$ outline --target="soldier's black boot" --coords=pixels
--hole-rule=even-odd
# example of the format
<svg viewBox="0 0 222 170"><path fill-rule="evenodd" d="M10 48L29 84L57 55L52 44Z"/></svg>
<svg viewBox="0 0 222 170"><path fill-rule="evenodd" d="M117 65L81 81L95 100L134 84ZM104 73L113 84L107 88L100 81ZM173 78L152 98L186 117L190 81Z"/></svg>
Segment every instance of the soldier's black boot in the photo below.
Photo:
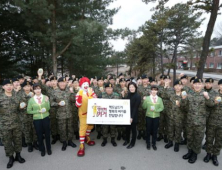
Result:
<svg viewBox="0 0 222 170"><path fill-rule="evenodd" d="M68 146L70 146L74 148L76 147L76 144L71 141L73 140L69 140L68 142Z"/></svg>
<svg viewBox="0 0 222 170"><path fill-rule="evenodd" d="M107 143L107 138L103 138L103 141L101 145L103 148Z"/></svg>
<svg viewBox="0 0 222 170"><path fill-rule="evenodd" d="M123 143L123 147L124 146L128 145L129 141L127 140Z"/></svg>
<svg viewBox="0 0 222 170"><path fill-rule="evenodd" d="M16 153L15 161L18 161L20 163L24 163L25 161L25 159L21 157L20 153Z"/></svg>
<svg viewBox="0 0 222 170"><path fill-rule="evenodd" d="M210 153L206 153L208 154L203 158L205 159L203 159L205 163L208 163L209 162L211 158L211 154Z"/></svg>
<svg viewBox="0 0 222 170"><path fill-rule="evenodd" d="M101 132L98 132L97 139L100 139L102 136Z"/></svg>
<svg viewBox="0 0 222 170"><path fill-rule="evenodd" d="M112 137L111 140L112 145L115 147L117 146L117 143L115 141L115 137Z"/></svg>
<svg viewBox="0 0 222 170"><path fill-rule="evenodd" d="M56 135L55 135L51 137L53 138L51 139L53 139L51 143L52 145L56 143L58 139Z"/></svg>
<svg viewBox="0 0 222 170"><path fill-rule="evenodd" d="M160 133L157 139L157 141L161 141L163 139L163 135L161 134Z"/></svg>
<svg viewBox="0 0 222 170"><path fill-rule="evenodd" d="M173 146L173 142L171 141L169 141L168 144L165 145L165 148L168 149Z"/></svg>
<svg viewBox="0 0 222 170"><path fill-rule="evenodd" d="M191 149L188 149L188 153L183 156L183 160L184 159L186 160L190 158L193 152Z"/></svg>
<svg viewBox="0 0 222 170"><path fill-rule="evenodd" d="M194 151L191 156L188 161L188 162L192 164L196 162L197 158L197 155Z"/></svg>
<svg viewBox="0 0 222 170"><path fill-rule="evenodd" d="M218 163L217 157L218 156L214 155L212 157L213 164L216 166L219 166L219 161Z"/></svg>
<svg viewBox="0 0 222 170"><path fill-rule="evenodd" d="M180 151L179 150L179 143L175 143L174 150L176 152Z"/></svg>
<svg viewBox="0 0 222 170"><path fill-rule="evenodd" d="M164 142L167 143L168 143L168 140L167 135L164 135Z"/></svg>
<svg viewBox="0 0 222 170"><path fill-rule="evenodd" d="M139 131L137 138L139 141L141 138L141 131Z"/></svg>
<svg viewBox="0 0 222 170"><path fill-rule="evenodd" d="M38 141L34 141L33 143L33 147L37 150L39 150L39 146L37 142Z"/></svg>
<svg viewBox="0 0 222 170"><path fill-rule="evenodd" d="M33 147L32 143L28 143L28 152L33 152Z"/></svg>
<svg viewBox="0 0 222 170"><path fill-rule="evenodd" d="M22 137L22 147L27 147L27 145L25 141L25 139L26 138Z"/></svg>
<svg viewBox="0 0 222 170"><path fill-rule="evenodd" d="M203 150L207 149L206 148L206 141L202 147Z"/></svg>
<svg viewBox="0 0 222 170"><path fill-rule="evenodd" d="M121 132L118 132L117 140L119 141L121 138Z"/></svg>
<svg viewBox="0 0 222 170"><path fill-rule="evenodd" d="M62 151L65 151L67 147L67 142L65 141L63 142Z"/></svg>
<svg viewBox="0 0 222 170"><path fill-rule="evenodd" d="M13 156L10 156L9 159L9 163L8 161L7 167L8 169L12 167L14 162L15 161Z"/></svg>
<svg viewBox="0 0 222 170"><path fill-rule="evenodd" d="M187 143L187 139L186 138L182 141L181 141L180 145L186 145Z"/></svg>
<svg viewBox="0 0 222 170"><path fill-rule="evenodd" d="M2 139L0 137L0 146L4 146L2 142Z"/></svg>

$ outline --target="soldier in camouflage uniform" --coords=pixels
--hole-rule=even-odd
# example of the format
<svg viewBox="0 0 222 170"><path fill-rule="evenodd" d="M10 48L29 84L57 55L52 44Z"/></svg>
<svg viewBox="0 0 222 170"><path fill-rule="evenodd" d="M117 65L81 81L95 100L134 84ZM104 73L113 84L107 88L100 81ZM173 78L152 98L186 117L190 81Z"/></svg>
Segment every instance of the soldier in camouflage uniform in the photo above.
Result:
<svg viewBox="0 0 222 170"><path fill-rule="evenodd" d="M28 145L28 152L32 152L33 150L33 145L35 149L38 150L37 137L33 123L33 115L27 114L27 111L25 106L23 109L20 109L20 113L19 114L20 120L22 123L22 131L25 137L25 139ZM21 86L22 86L22 89L19 94L21 98L21 102L24 102L27 107L28 104L28 100L34 95L33 92L31 92L32 83L31 83L26 80L25 80Z"/></svg>
<svg viewBox="0 0 222 170"><path fill-rule="evenodd" d="M103 125L102 127L103 141L101 145L103 147L107 144L107 140L109 131L109 127L110 129L111 142L114 147L118 145L117 144L115 141L116 131L116 126L114 125ZM103 92L99 98L106 99L119 99L121 98L119 94L115 92L113 92L113 87L111 83L107 83L105 86L105 92Z"/></svg>
<svg viewBox="0 0 222 170"><path fill-rule="evenodd" d="M138 134L137 139L141 140L141 136L145 141L146 137L146 112L142 107L142 101L141 103L139 108L138 121L137 128L139 133ZM138 92L141 97L141 100L144 100L142 99L146 96L149 96L150 95L151 87L149 84L149 80L147 76L146 75L142 75L142 85L140 86L138 86Z"/></svg>
<svg viewBox="0 0 222 170"><path fill-rule="evenodd" d="M170 103L169 99L165 96L162 94L164 94L163 92L165 87L162 86L159 91L159 96L162 98L164 106L164 110L161 112L160 117L159 134L159 138L158 136L157 141L161 141L163 138L165 143L169 142L168 141L167 136L168 131L167 126L168 128L168 123L169 117L167 116L171 113L169 113L170 107ZM171 81L170 76L164 75L162 78L164 82L164 84L170 84Z"/></svg>
<svg viewBox="0 0 222 170"><path fill-rule="evenodd" d="M98 86L93 88L93 90L96 95L97 96L101 96L104 91L105 88L104 83L103 77L99 77L97 80L98 82ZM102 126L97 124L96 126L96 130L98 134L97 137L97 139L100 139L102 136Z"/></svg>
<svg viewBox="0 0 222 170"><path fill-rule="evenodd" d="M214 165L218 167L219 163L217 159L217 156L220 155L220 151L222 148L222 104L221 100L222 96L222 79L218 81L219 89L219 93L214 96L214 106L211 111L210 114L208 121L206 139L206 150L207 154L205 158L204 157L204 162L208 163L211 158L212 160Z"/></svg>
<svg viewBox="0 0 222 170"><path fill-rule="evenodd" d="M174 151L177 152L179 151L179 144L181 141L181 135L183 127L184 117L184 115L182 107L180 107L180 103L182 98L181 95L181 91L183 87L182 83L180 80L176 80L174 83L174 88L165 88L164 92L164 96L165 94L167 99L168 98L170 102L170 108L168 116L169 120L168 121L168 140L169 140L168 144L165 145L166 150L167 149L173 146L173 141L175 142ZM170 86L168 85L167 85L168 87Z"/></svg>
<svg viewBox="0 0 222 170"><path fill-rule="evenodd" d="M0 129L0 146L3 146L2 139L2 134ZM0 86L0 95L3 91L2 86Z"/></svg>
<svg viewBox="0 0 222 170"><path fill-rule="evenodd" d="M123 78L122 77L119 81L120 86L119 86L115 88L114 87L114 92L115 92L119 94L119 96L124 96L125 99L127 96L128 91L126 85L126 80ZM118 135L117 136L117 140L120 140L122 136L123 141L124 139L125 141L125 133L126 135L125 131L126 127L121 125L118 125L117 128Z"/></svg>
<svg viewBox="0 0 222 170"><path fill-rule="evenodd" d="M214 81L212 78L209 78L205 80L205 84L204 91L208 92L210 96L215 97L213 96L217 95L217 93L214 89L213 91L213 87L212 89ZM207 120L206 124L207 122L206 127L206 132L208 129L207 125L208 127L208 120L209 116L211 113L212 108L208 107L207 108L206 112L207 110ZM202 149L205 149L206 147L206 141L202 147ZM208 132L204 133L206 134Z"/></svg>
<svg viewBox="0 0 222 170"><path fill-rule="evenodd" d="M202 139L203 141L206 124L206 116L207 118L206 108L207 106L212 107L213 105L213 101L210 97L207 92L204 92L203 88L203 84L201 79L195 79L193 82L194 93L191 95L182 94L181 106L185 108L186 107L188 106L187 119L188 124L187 129L187 141L188 153L182 157L184 158L182 159L189 159L188 162L191 163L195 163L197 159L197 153L198 155L201 151Z"/></svg>
<svg viewBox="0 0 222 170"><path fill-rule="evenodd" d="M65 78L62 77L58 79L58 84L59 88L55 89L54 92L53 96L50 99L51 106L56 106L57 108L57 112L56 117L58 121L58 128L60 136L60 139L63 144L62 149L62 151L65 151L67 146L67 139L68 141L68 146L75 147L77 146L72 142L73 134L74 134L73 125L73 120L71 110L72 112L72 103L76 100L73 98L75 98L74 94L70 92L70 91L67 87L67 82Z"/></svg>
<svg viewBox="0 0 222 170"><path fill-rule="evenodd" d="M3 138L2 138L4 145L5 152L7 157L9 157L9 161L7 165L7 168L11 168L13 165L14 161L17 161L24 164L25 160L21 157L20 153L22 149L22 135L21 124L18 113L19 106L20 102L20 97L16 95L18 94L12 92L13 88L12 84L12 80L6 79L3 83L3 87L4 91L2 93L1 91L0 100L0 129L2 133ZM14 153L16 153L16 157L14 159Z"/></svg>

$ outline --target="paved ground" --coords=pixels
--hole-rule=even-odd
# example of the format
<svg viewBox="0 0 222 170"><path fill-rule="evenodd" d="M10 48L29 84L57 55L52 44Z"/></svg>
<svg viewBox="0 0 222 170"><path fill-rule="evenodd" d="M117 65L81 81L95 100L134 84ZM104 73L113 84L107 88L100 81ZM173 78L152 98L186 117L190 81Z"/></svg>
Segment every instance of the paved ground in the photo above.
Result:
<svg viewBox="0 0 222 170"><path fill-rule="evenodd" d="M31 153L27 153L27 148L23 148L22 155L26 160L26 163L22 164L15 162L12 170L145 170L149 169L154 170L201 170L209 170L220 169L220 167L215 167L212 162L206 163L202 162L205 155L205 151L203 149L201 154L199 155L196 163L191 165L186 161L181 158L187 151L186 146L181 146L179 152L175 153L172 148L168 149L168 150L164 148L165 143L162 141L157 143L158 151L151 150L146 150L145 140L137 140L135 147L129 150L122 146L123 141L118 141L118 147L113 147L110 142L104 148L100 145L103 140L96 140L96 145L91 147L86 146L86 153L85 157L79 158L76 154L78 149L74 148L68 147L66 151L61 151L62 144L57 142L56 145L52 145L52 150L53 154L50 156L41 157L39 151L35 151ZM0 147L0 170L5 170L8 160L5 156L3 147ZM217 158L222 165L222 156ZM79 145L78 141L74 140L75 143ZM95 138L95 131L93 135L93 138Z"/></svg>

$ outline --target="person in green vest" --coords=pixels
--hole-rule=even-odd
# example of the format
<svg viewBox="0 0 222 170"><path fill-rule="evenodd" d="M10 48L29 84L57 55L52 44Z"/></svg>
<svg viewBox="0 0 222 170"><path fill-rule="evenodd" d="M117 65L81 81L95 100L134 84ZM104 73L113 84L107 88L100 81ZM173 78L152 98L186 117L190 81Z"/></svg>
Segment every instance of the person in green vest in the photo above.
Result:
<svg viewBox="0 0 222 170"><path fill-rule="evenodd" d="M158 87L156 86L151 86L151 89L150 96L146 96L142 99L144 99L142 106L143 109L146 109L146 127L147 137L146 141L147 145L147 149L150 150L150 136L152 133L152 148L155 150L157 150L156 144L158 128L159 126L159 122L160 112L163 111L164 107L163 102L161 98L157 96L158 91Z"/></svg>

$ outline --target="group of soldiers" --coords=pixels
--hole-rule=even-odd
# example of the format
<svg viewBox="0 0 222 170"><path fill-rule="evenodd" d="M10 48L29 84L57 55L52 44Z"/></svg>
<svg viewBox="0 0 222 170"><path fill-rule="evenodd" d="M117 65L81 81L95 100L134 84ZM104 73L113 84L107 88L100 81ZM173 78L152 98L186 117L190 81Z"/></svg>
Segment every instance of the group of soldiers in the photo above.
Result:
<svg viewBox="0 0 222 170"><path fill-rule="evenodd" d="M213 89L214 81L212 78L206 79L204 84L202 79L193 76L190 80L190 86L188 86L189 77L181 74L175 82L171 82L170 76L166 75L161 75L158 79L143 75L137 79L133 78L126 79L123 74L119 74L115 79L111 74L106 77L91 78L91 87L98 98L111 99L123 99L127 97L128 91L128 83L132 81L136 83L138 87L138 92L142 99L146 96L150 96L151 86L158 86L158 96L163 99L164 109L160 115L160 121L158 141L164 140L166 150L174 145L174 151L178 153L180 145L187 145L188 149L188 153L182 157L188 160L189 163L193 163L197 160L197 156L200 152L204 134L206 134L206 142L203 147L208 152L203 162L208 162L212 159L214 165L218 167L219 163L217 157L220 153L222 146L222 105L221 101L222 93L222 79L218 83L218 91ZM55 144L59 140L62 144L62 151L66 150L67 146L77 147L72 141L74 137L79 140L78 109L75 105L75 96L78 92L80 88L79 83L80 78L73 76L67 76L58 78L54 76L45 79L40 72L37 76L31 78L19 76L11 80L6 80L13 85L12 99L4 95L6 91L5 84L0 88L0 144L11 149L5 149L6 156L10 157L16 153L16 160L21 160L18 162L23 163L24 159L20 157L21 147L28 147L28 151L32 152L34 147L38 151L38 146L37 139L33 125L32 115L27 115L26 110L19 108L19 103L23 102L27 103L30 98L34 95L32 91L32 84L39 83L43 94L49 97L51 106L50 113L50 121L52 140L51 144ZM97 139L104 138L101 146L105 147L107 139L110 135L112 145L117 146L115 139L120 140L125 140L125 126L103 125L96 125ZM146 114L141 105L139 111L137 127L138 133L137 140L146 139ZM62 107L58 104L62 100L67 104ZM20 129L20 133L16 132Z"/></svg>

